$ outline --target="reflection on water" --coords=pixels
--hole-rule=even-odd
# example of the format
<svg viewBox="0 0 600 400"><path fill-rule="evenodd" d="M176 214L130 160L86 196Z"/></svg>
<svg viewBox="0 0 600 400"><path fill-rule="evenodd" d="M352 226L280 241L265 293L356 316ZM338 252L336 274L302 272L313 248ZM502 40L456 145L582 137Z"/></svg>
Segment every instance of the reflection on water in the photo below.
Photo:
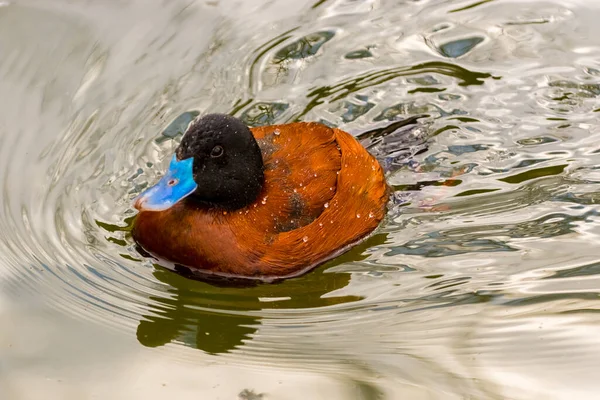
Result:
<svg viewBox="0 0 600 400"><path fill-rule="evenodd" d="M251 289L236 287L232 289L205 284L182 277L158 266L154 274L157 279L170 286L164 297L149 297L152 314L144 315L138 326L137 333L138 340L144 345L151 347L158 346L174 341L214 354L227 352L241 345L244 340L249 340L260 323L260 317L248 312L271 308L284 309L295 309L309 307L318 307L361 300L355 296L346 296L321 299L321 296L347 284L350 278L345 274L325 274L318 272L312 275L303 285L311 284L309 291L301 296L289 296L290 293L298 293L297 283L292 281L273 286L263 286Z"/></svg>
<svg viewBox="0 0 600 400"><path fill-rule="evenodd" d="M78 371L139 370L142 365L157 365L155 374L135 374L147 397L181 396L189 383L189 398L347 398L372 399L421 398L593 398L598 389L594 373L600 348L595 329L598 325L600 160L600 49L597 45L599 6L590 1L366 1L335 0L283 2L225 0L201 2L170 1L78 2L26 0L0 3L0 185L4 197L0 205L0 319L6 328L0 336L0 392L15 398L32 398L33 382L61 381L63 389L85 382L69 394L43 385L46 397L81 399L103 392ZM278 283L244 286L189 279L165 269L139 252L131 239L132 199L158 178L189 122L204 112L230 112L252 126L306 120L338 126L356 135L383 163L394 191L388 219L368 241L304 276ZM130 381L107 377L102 384L135 397ZM153 387L184 375L191 374L188 383ZM115 354L142 354L137 364ZM387 135L389 125L402 134ZM44 339L63 346L43 346ZM209 376L206 386L196 377ZM64 342L83 343L77 349ZM63 317L75 322L62 326ZM301 386L315 391L292 390Z"/></svg>
<svg viewBox="0 0 600 400"><path fill-rule="evenodd" d="M156 278L167 284L174 283L168 293L169 297L150 297L151 304L154 308L154 314L144 315L137 328L137 337L140 343L151 348L176 341L191 347L201 349L211 354L225 353L243 344L244 340L258 329L253 327L258 325L260 318L256 317L232 314L228 312L215 312L198 302L198 292L189 289L187 284L179 279L174 279L175 275L171 272L159 269L153 274ZM252 308L240 308L244 311L260 309L259 304Z"/></svg>
<svg viewBox="0 0 600 400"><path fill-rule="evenodd" d="M363 296L348 294L335 294L350 283L350 273L327 273L328 270L352 261L358 261L368 258L363 254L368 248L385 243L387 234L376 234L338 258L327 263L304 277L285 280L276 284L267 284L245 281L201 281L187 277L185 273L177 274L156 264L153 276L168 287L167 291L159 296L149 296L147 306L150 313L143 315L137 328L137 339L145 346L154 347L173 342L200 349L212 354L225 353L238 347L252 338L252 333L256 332L262 319L260 311L271 310L289 310L314 309L357 302L364 299Z"/></svg>

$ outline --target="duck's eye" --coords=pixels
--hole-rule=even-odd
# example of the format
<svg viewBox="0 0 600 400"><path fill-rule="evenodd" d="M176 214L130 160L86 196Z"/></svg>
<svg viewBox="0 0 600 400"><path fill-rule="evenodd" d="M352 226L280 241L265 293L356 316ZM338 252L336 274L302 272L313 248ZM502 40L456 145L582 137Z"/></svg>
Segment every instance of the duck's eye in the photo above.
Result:
<svg viewBox="0 0 600 400"><path fill-rule="evenodd" d="M220 157L224 154L224 150L222 146L218 145L216 145L211 151L210 155L212 156L210 157L216 158Z"/></svg>
<svg viewBox="0 0 600 400"><path fill-rule="evenodd" d="M171 179L166 183L170 186L175 186L179 181L178 179L174 178L172 179Z"/></svg>

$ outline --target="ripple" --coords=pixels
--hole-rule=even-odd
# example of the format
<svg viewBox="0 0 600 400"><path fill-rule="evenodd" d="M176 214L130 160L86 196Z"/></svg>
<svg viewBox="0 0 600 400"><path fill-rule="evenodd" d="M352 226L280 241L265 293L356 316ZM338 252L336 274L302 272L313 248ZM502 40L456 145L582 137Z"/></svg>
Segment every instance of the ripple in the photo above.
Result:
<svg viewBox="0 0 600 400"><path fill-rule="evenodd" d="M451 58L457 58L466 54L472 50L478 45L484 41L484 38L480 37L471 37L469 38L459 39L439 45L439 49L440 53L445 56Z"/></svg>
<svg viewBox="0 0 600 400"><path fill-rule="evenodd" d="M285 112L289 107L289 105L284 103L277 103L257 102L259 103L254 103L241 114L240 119L249 126L253 126L253 127L273 124L280 120Z"/></svg>
<svg viewBox="0 0 600 400"><path fill-rule="evenodd" d="M331 31L321 31L308 34L283 47L276 52L272 60L272 62L276 64L291 60L304 59L316 55L322 46L329 41L335 36L335 32Z"/></svg>

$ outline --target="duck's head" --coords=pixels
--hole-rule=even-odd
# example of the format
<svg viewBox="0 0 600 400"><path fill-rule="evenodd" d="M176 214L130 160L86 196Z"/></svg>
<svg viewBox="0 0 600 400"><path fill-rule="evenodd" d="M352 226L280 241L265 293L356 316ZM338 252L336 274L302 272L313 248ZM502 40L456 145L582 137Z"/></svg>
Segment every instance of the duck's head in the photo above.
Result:
<svg viewBox="0 0 600 400"><path fill-rule="evenodd" d="M162 211L187 198L198 203L226 209L237 209L252 203L260 193L264 181L262 156L259 146L247 126L237 118L222 114L209 114L195 121L186 132L172 158L168 170L158 183L145 191L135 199L134 206L141 211Z"/></svg>

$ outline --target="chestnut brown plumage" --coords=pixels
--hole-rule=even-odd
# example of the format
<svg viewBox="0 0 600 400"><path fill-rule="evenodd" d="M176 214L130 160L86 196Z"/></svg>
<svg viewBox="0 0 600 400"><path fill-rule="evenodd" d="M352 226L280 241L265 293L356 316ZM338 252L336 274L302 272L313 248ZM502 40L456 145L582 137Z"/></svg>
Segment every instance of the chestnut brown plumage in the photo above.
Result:
<svg viewBox="0 0 600 400"><path fill-rule="evenodd" d="M376 159L366 151L356 139L346 132L317 123L300 123L253 128L251 132L262 152L264 180L261 191L253 202L242 207L234 209L199 203L192 198L186 198L164 211L140 211L134 223L133 238L149 253L178 264L210 274L261 279L290 277L300 274L338 255L370 234L385 217L388 192L383 170Z"/></svg>

